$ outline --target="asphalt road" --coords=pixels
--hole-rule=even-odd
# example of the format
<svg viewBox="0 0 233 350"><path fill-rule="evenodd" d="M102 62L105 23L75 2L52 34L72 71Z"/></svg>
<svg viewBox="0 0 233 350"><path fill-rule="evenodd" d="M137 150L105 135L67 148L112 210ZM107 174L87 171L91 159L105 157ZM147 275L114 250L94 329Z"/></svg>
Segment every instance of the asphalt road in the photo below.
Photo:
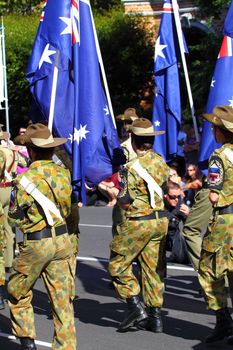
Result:
<svg viewBox="0 0 233 350"><path fill-rule="evenodd" d="M107 262L109 255L108 245L111 239L111 208L103 207L88 207L81 209L80 214L81 218L80 225L81 234L80 239L80 247L76 275L76 296L74 304L78 344L78 350L179 350L228 349L233 348L222 341L208 346L203 343L204 338L213 328L215 321L214 315L207 310L203 298L199 295L197 280L194 272L190 266L183 265L169 264L166 282L165 302L162 313L164 321L164 333L158 334L133 329L126 333L117 333L117 327L122 318L127 306L123 301L119 300L110 285L110 280L107 270ZM50 314L50 307L47 296L41 280L35 284L33 302L35 313L35 319L37 331L37 349L42 350L51 347L53 331L53 326ZM19 342L14 339L11 334L9 311L7 307L0 311L0 350L20 350Z"/></svg>

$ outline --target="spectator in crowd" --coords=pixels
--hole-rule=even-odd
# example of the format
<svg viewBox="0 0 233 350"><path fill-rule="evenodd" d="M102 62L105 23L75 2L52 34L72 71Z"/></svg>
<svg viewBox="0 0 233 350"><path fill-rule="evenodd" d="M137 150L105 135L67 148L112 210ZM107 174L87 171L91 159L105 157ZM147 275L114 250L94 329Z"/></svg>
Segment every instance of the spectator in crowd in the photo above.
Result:
<svg viewBox="0 0 233 350"><path fill-rule="evenodd" d="M167 239L167 250L171 251L171 254L169 258L169 261L181 263L188 263L189 261L187 250L186 246L185 241L180 231L181 227L180 226L181 222L183 225L186 219L189 214L190 209L184 202L183 193L178 183L175 183L169 180L164 196L164 202L165 208L163 214L167 217L169 221Z"/></svg>
<svg viewBox="0 0 233 350"><path fill-rule="evenodd" d="M178 174L176 168L170 167L170 179L171 181L180 185L184 184L183 183L181 178Z"/></svg>
<svg viewBox="0 0 233 350"><path fill-rule="evenodd" d="M119 173L115 173L104 180L100 183L97 186L100 191L107 197L108 201L107 207L108 206L113 206L116 204L117 200L117 196L120 190L121 190L120 183L120 178Z"/></svg>
<svg viewBox="0 0 233 350"><path fill-rule="evenodd" d="M183 180L184 182L184 186L183 184L182 188L185 193L186 200L187 199L190 203L190 205L192 205L194 200L194 197L198 190L200 190L202 186L202 182L203 176L198 167L198 166L193 163L188 163L186 166L186 172Z"/></svg>

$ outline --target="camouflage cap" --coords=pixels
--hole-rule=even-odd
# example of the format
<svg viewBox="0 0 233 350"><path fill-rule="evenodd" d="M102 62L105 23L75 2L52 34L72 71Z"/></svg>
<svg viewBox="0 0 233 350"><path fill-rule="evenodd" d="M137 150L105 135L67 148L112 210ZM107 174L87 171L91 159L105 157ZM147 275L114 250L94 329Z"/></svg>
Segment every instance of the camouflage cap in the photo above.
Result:
<svg viewBox="0 0 233 350"><path fill-rule="evenodd" d="M165 133L165 131L154 131L152 123L148 119L144 118L139 118L133 122L132 125L129 126L129 131L138 136L151 136L160 135Z"/></svg>
<svg viewBox="0 0 233 350"><path fill-rule="evenodd" d="M29 146L35 146L39 148L52 148L63 144L68 140L65 138L54 138L48 127L46 125L39 123L35 124L32 124L28 126L24 134L20 135L15 138L15 144Z"/></svg>
<svg viewBox="0 0 233 350"><path fill-rule="evenodd" d="M217 106L214 108L212 113L208 114L207 113L203 114L203 118L208 121L212 123L212 124L221 128L229 131L233 133L233 108L229 106L223 105L221 106Z"/></svg>
<svg viewBox="0 0 233 350"><path fill-rule="evenodd" d="M124 111L124 114L119 114L121 115L116 116L116 120L121 121L127 121L131 122L139 118L137 114L136 115L136 111L135 108L130 108L132 107L128 108Z"/></svg>
<svg viewBox="0 0 233 350"><path fill-rule="evenodd" d="M5 140L6 141L10 138L10 134L8 132L4 132L2 129L2 127L5 125L1 124L0 125L0 140Z"/></svg>

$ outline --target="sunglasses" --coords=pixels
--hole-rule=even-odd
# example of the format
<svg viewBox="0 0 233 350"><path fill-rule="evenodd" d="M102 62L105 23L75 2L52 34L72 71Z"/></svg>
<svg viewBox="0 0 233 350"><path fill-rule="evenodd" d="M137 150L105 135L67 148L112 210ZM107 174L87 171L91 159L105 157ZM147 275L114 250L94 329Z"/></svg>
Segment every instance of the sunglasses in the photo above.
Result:
<svg viewBox="0 0 233 350"><path fill-rule="evenodd" d="M177 196L175 195L166 194L170 197L169 198L174 200L177 199L181 198L180 197L180 195Z"/></svg>

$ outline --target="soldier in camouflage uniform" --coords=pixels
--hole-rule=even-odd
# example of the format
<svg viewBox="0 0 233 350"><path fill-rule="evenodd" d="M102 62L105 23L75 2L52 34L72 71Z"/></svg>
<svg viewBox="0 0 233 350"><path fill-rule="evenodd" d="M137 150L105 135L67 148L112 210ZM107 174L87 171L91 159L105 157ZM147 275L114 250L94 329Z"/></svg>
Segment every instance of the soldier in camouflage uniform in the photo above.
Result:
<svg viewBox="0 0 233 350"><path fill-rule="evenodd" d="M225 287L225 277L232 275L233 269L233 109L228 106L219 106L215 107L212 114L204 114L204 118L213 124L213 130L216 141L223 146L214 151L209 160L208 179L209 199L213 207L213 220L203 240L199 269L199 280L204 292L205 297L208 307L216 313L216 325L212 333L206 337L206 343L214 342L222 339L228 336L228 341L231 342L233 338L233 322L227 306L227 291Z"/></svg>
<svg viewBox="0 0 233 350"><path fill-rule="evenodd" d="M71 204L71 187L70 174L68 170L54 163L51 159L54 152L54 147L65 143L66 139L53 137L47 126L39 123L28 127L24 135L18 136L18 143L27 146L30 157L32 161L28 171L18 176L15 182L17 189L15 195L14 209L9 214L10 220L17 224L25 236L19 246L19 255L13 262L13 271L8 284L9 304L13 329L13 333L19 338L24 350L36 349L34 340L36 336L32 303L32 289L39 276L43 279L50 298L53 316L54 328L54 335L52 349L67 350L76 350L76 343L73 306L72 302L74 295L73 256L73 250L65 221L70 212Z"/></svg>
<svg viewBox="0 0 233 350"><path fill-rule="evenodd" d="M5 266L4 251L6 246L6 242L5 233L3 227L3 218L4 212L2 207L2 203L0 201L0 309L4 309L5 308L4 301L4 295L5 275ZM1 151L0 152L0 178L2 178L3 180L5 167L6 159L5 154Z"/></svg>
<svg viewBox="0 0 233 350"><path fill-rule="evenodd" d="M118 233L113 239L110 245L111 253L111 258L109 264L109 271L118 295L127 302L128 309L126 317L119 326L119 331L125 331L131 326L135 325L139 328L146 329L155 332L162 332L163 328L160 313L160 309L163 303L164 284L163 280L164 276L164 259L165 241L168 224L167 217L160 218L160 211L164 208L163 199L163 195L161 187L165 184L169 176L170 170L169 168L160 156L152 151L154 136L163 132L154 132L151 121L141 118L134 121L131 127L133 147L138 156L137 159L127 164L122 173L124 187L118 197L118 201L122 208L126 211L125 218L121 224L117 226ZM136 258L141 269L143 302L148 309L148 315L140 303L139 299L140 287L139 283L132 271L132 264Z"/></svg>
<svg viewBox="0 0 233 350"><path fill-rule="evenodd" d="M6 247L4 253L5 267L7 272L10 272L14 256L14 247L15 235L11 227L8 222L8 213L10 201L10 197L12 189L12 184L6 176L3 176L2 180L0 183L0 199L4 213L3 218L3 227L5 238L6 243ZM16 170L19 164L22 168L27 167L28 163L26 158L19 153L14 145L10 139L10 134L2 131L2 126L0 123L0 150L5 154L6 160L5 169L10 176L14 178L16 175Z"/></svg>

